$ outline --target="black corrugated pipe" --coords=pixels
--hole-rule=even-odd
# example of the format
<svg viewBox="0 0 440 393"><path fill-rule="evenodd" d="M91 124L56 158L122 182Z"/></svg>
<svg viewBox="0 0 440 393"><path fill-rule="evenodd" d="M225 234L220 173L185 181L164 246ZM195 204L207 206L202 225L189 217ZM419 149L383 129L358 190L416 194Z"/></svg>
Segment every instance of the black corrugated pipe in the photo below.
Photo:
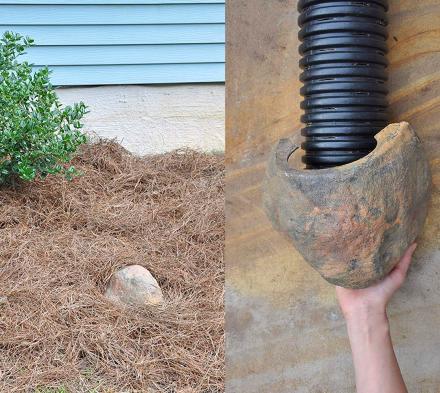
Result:
<svg viewBox="0 0 440 393"><path fill-rule="evenodd" d="M388 124L387 82L387 18L388 2L384 0L358 1L299 0L298 4L300 29L299 38L302 42L299 49L301 55L300 66L303 70L300 78L304 85L301 90L301 95L305 97L300 106L306 111L300 120L306 125L302 130L305 141L302 146L305 151L303 161L308 169L315 169L342 165L356 160L366 155L374 149L377 144L373 136Z"/></svg>

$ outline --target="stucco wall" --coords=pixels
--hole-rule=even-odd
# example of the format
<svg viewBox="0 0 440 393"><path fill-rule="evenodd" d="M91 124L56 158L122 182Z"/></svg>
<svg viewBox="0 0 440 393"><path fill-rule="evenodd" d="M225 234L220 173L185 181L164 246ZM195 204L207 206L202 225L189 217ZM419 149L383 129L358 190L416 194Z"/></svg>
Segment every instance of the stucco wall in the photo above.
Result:
<svg viewBox="0 0 440 393"><path fill-rule="evenodd" d="M261 192L268 154L279 138L295 135L296 143L301 141L298 52L296 0L273 1L268 8L266 0L228 0L228 38L226 149L227 170L226 207L226 268L227 393L355 393L353 368L345 323L336 300L334 287L323 280L304 260L289 241L272 228L262 209ZM433 193L428 218L405 285L394 298L389 308L392 335L402 371L411 393L440 393L440 92L440 2L436 0L390 0L390 70L390 101L393 121L409 121L417 131L426 148L433 173Z"/></svg>
<svg viewBox="0 0 440 393"><path fill-rule="evenodd" d="M178 148L188 147L208 152L224 150L224 84L195 84L193 85L137 86L111 86L68 88L57 89L58 94L64 104L69 104L82 100L89 106L90 113L86 117L84 122L86 131L106 138L116 138L124 147L139 155L165 152Z"/></svg>

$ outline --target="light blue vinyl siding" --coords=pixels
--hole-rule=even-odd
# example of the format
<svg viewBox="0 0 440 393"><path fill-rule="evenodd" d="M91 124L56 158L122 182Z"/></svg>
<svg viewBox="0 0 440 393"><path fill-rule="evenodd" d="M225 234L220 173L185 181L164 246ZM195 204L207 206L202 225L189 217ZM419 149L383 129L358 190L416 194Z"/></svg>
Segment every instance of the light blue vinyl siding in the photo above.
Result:
<svg viewBox="0 0 440 393"><path fill-rule="evenodd" d="M17 32L35 38L36 46L29 49L26 58L37 67L47 65L53 72L52 80L55 85L81 85L163 83L224 82L225 42L225 0L61 0L57 1L31 0L14 1L0 0L0 30Z"/></svg>

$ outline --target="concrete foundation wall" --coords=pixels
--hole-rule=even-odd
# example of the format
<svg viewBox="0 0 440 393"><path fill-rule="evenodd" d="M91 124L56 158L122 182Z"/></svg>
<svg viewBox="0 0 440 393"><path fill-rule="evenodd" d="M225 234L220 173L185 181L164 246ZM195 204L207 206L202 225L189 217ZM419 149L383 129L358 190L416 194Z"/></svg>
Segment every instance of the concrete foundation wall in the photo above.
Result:
<svg viewBox="0 0 440 393"><path fill-rule="evenodd" d="M280 138L295 136L295 143L301 143L299 61L297 32L297 0L272 1L269 8L267 0L229 0L228 5L228 38L226 148L227 175L226 196L226 310L227 354L226 369L227 393L355 393L353 368L345 323L335 297L335 289L308 265L287 239L272 228L262 208L262 183L267 165L268 154ZM440 92L440 2L436 0L390 0L389 74L390 102L393 122L409 121L416 130L426 149L433 174L433 188L431 205L405 285L397 293L389 307L392 337L405 380L411 393L440 393Z"/></svg>
<svg viewBox="0 0 440 393"><path fill-rule="evenodd" d="M170 151L174 149L187 147L208 152L224 150L224 84L196 84L194 85L136 86L108 86L94 87L60 88L57 91L62 102L67 105L82 100L89 106L90 112L84 120L86 132L107 138L116 138L127 149L139 155L159 153Z"/></svg>

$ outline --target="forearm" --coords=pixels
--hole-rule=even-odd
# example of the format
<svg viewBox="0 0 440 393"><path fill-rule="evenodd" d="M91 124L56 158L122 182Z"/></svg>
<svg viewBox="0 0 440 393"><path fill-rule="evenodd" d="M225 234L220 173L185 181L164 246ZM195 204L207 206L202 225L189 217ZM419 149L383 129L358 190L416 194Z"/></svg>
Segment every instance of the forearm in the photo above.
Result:
<svg viewBox="0 0 440 393"><path fill-rule="evenodd" d="M359 310L353 315L347 317L347 325L354 362L356 378L357 393L407 393L407 391L398 364L392 345L388 320L385 311L382 313L371 313L368 311Z"/></svg>

